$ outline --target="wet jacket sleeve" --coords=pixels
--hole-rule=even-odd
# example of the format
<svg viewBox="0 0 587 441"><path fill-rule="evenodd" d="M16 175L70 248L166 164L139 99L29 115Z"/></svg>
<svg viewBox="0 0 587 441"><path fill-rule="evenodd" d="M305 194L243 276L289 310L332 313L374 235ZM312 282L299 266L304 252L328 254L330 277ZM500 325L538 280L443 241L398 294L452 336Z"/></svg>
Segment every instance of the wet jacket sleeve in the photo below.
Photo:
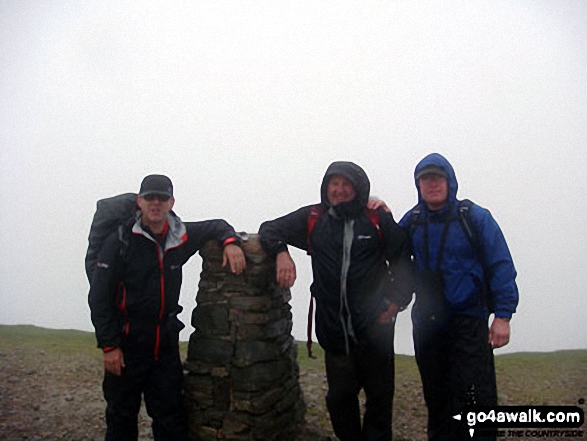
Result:
<svg viewBox="0 0 587 441"><path fill-rule="evenodd" d="M98 347L102 348L119 347L121 342L122 321L121 314L117 306L120 276L122 269L122 259L120 255L120 244L117 231L107 239L98 256L95 268L92 275L88 300L91 313L91 319L95 329Z"/></svg>
<svg viewBox="0 0 587 441"><path fill-rule="evenodd" d="M496 318L510 318L516 310L519 298L518 288L515 280L517 275L511 255L504 236L499 226L489 211L478 206L472 206L471 211L471 216L480 237L480 245L484 268L487 273L486 277L494 304Z"/></svg>
<svg viewBox="0 0 587 441"><path fill-rule="evenodd" d="M290 245L303 250L307 250L308 246L307 242L308 238L308 217L311 210L311 206L305 206L291 213L273 220L264 222L260 227L259 232L261 245L268 254L274 256L283 251L287 251L287 246Z"/></svg>
<svg viewBox="0 0 587 441"><path fill-rule="evenodd" d="M188 235L188 240L190 244L190 250L192 255L197 251L207 242L212 240L216 240L225 245L232 243L239 245L240 241L234 229L229 223L222 219L213 219L215 220L210 220L194 222L184 222Z"/></svg>
<svg viewBox="0 0 587 441"><path fill-rule="evenodd" d="M408 236L404 230L394 220L392 214L379 209L380 215L380 227L382 231L385 242L385 250L386 258L389 264L393 280L392 289L392 296L391 300L399 305L401 309L405 309L411 301L413 290L412 273L410 252Z"/></svg>

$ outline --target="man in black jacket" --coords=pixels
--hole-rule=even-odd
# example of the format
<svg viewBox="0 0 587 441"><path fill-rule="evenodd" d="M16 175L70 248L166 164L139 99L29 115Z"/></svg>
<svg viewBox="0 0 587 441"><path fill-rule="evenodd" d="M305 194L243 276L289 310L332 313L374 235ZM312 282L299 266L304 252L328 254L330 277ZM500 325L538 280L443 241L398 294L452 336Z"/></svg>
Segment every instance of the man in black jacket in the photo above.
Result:
<svg viewBox="0 0 587 441"><path fill-rule="evenodd" d="M233 228L223 220L183 223L171 210L174 204L172 184L168 177L161 175L148 175L142 182L137 202L139 208L134 219L121 227L107 239L101 250L93 273L89 295L89 305L99 347L103 350L105 373L103 384L104 396L107 402L106 415L107 430L106 440L134 440L138 438L137 419L143 393L147 411L153 420L152 427L155 440L187 441L188 429L186 415L182 405L182 367L179 352L179 333L183 326L176 316L182 310L178 303L182 278L182 266L208 240L217 240L224 244L224 265L228 264L234 273L239 274L245 269L245 260Z"/></svg>
<svg viewBox="0 0 587 441"><path fill-rule="evenodd" d="M370 187L368 177L360 167L351 162L334 162L327 170L321 186L321 203L315 206L306 206L280 218L262 223L259 232L262 245L269 254L276 256L276 280L283 287L292 287L296 277L295 265L287 249L287 244L308 251L312 259L313 277L311 293L316 302L316 334L320 345L324 348L328 384L327 405L335 433L342 441L373 440L391 440L391 416L394 385L394 367L393 332L396 314L411 301L410 263L408 243L405 234L398 226L389 212L366 210ZM361 388L366 392L366 408L362 425L358 397Z"/></svg>

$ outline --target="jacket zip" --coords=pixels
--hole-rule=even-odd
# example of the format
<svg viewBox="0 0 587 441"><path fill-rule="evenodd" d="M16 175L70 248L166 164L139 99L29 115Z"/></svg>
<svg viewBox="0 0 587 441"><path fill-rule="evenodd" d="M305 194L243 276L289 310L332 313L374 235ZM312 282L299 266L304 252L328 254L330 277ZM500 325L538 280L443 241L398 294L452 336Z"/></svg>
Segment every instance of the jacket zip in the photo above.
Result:
<svg viewBox="0 0 587 441"><path fill-rule="evenodd" d="M158 257L159 259L160 281L160 309L158 315L158 322L156 328L156 338L154 352L154 357L155 361L159 361L159 353L161 334L161 322L163 318L164 311L165 305L165 283L164 262L165 250L162 250L159 244L156 243Z"/></svg>
<svg viewBox="0 0 587 441"><path fill-rule="evenodd" d="M160 309L158 315L158 322L156 328L156 338L154 352L154 357L155 361L159 361L159 353L161 338L161 323L163 319L165 308L165 282L164 259L167 252L178 247L184 243L184 240L179 245L165 249L162 249L160 245L156 243L158 257L159 261L160 279Z"/></svg>
<svg viewBox="0 0 587 441"><path fill-rule="evenodd" d="M346 355L350 354L350 348L349 337L353 339L353 342L356 342L356 338L353 327L351 313L348 301L347 284L348 272L351 261L351 250L354 237L354 219L348 219L344 221L343 246L343 251L341 272L340 279L340 307L339 314L345 338L345 345Z"/></svg>
<svg viewBox="0 0 587 441"><path fill-rule="evenodd" d="M161 323L163 319L165 308L165 278L164 261L166 253L171 250L177 248L185 243L185 235L182 239L181 243L173 247L162 249L158 242L154 241L157 248L157 253L159 262L160 278L160 309L158 315L158 322L156 326L156 338L154 352L154 360L159 362L159 352L161 340Z"/></svg>
<svg viewBox="0 0 587 441"><path fill-rule="evenodd" d="M154 360L159 362L159 355L161 340L161 322L162 322L165 309L165 277L164 260L167 252L179 247L185 243L187 239L187 235L185 234L181 237L180 242L168 248L162 248L158 242L148 234L147 235L141 227L140 230L133 233L141 235L154 243L156 250L159 263L160 279L160 308L157 316L156 335L154 350ZM128 333L128 326L127 331Z"/></svg>

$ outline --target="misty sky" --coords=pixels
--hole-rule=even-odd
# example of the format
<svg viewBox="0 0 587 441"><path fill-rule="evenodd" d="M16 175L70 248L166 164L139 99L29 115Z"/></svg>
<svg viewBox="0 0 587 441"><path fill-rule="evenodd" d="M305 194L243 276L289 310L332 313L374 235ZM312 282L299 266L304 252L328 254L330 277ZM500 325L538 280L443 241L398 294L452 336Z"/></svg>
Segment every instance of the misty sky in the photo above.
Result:
<svg viewBox="0 0 587 441"><path fill-rule="evenodd" d="M587 294L584 265L587 240L585 230L587 110L587 1L480 1L476 2L216 1L153 2L0 0L0 195L5 205L0 216L0 323L91 330L84 263L88 232L97 199L137 189L144 175L164 172L175 182L176 212L185 220L225 218L239 231L256 232L261 222L319 201L319 184L329 163L347 159L363 166L372 182L372 193L388 201L397 220L417 202L412 170L420 159L434 150L446 156L456 169L460 198L468 198L490 209L504 231L518 271L520 305L512 323L512 342L500 352L587 348ZM294 252L300 275L293 289L294 337L304 339L310 282L310 259L302 252ZM202 261L196 256L185 268L181 319L189 324ZM404 313L397 324L396 351L412 354L410 313ZM186 340L192 330L189 325L181 336Z"/></svg>

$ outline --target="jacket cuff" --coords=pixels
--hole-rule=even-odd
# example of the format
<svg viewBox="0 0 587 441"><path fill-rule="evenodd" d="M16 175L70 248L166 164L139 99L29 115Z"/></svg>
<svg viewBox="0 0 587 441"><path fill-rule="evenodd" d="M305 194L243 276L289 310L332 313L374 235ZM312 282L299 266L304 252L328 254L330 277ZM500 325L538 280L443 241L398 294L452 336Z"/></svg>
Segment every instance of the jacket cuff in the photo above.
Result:
<svg viewBox="0 0 587 441"><path fill-rule="evenodd" d="M506 309L496 309L494 312L494 316L495 318L510 319L512 318L513 314L515 311L513 312Z"/></svg>
<svg viewBox="0 0 587 441"><path fill-rule="evenodd" d="M509 321L510 321L512 317L512 314L501 313L497 313L493 315L495 316L493 317L503 319Z"/></svg>
<svg viewBox="0 0 587 441"><path fill-rule="evenodd" d="M278 254L285 251L285 252L289 252L287 244L283 242L279 242L279 243L274 249L274 256L278 256L276 255Z"/></svg>
<svg viewBox="0 0 587 441"><path fill-rule="evenodd" d="M102 349L103 353L107 353L112 351L118 348L116 347L118 346L109 346L107 347L103 347Z"/></svg>
<svg viewBox="0 0 587 441"><path fill-rule="evenodd" d="M236 237L230 237L226 239L225 239L223 243L223 247L225 247L230 244L240 245Z"/></svg>

